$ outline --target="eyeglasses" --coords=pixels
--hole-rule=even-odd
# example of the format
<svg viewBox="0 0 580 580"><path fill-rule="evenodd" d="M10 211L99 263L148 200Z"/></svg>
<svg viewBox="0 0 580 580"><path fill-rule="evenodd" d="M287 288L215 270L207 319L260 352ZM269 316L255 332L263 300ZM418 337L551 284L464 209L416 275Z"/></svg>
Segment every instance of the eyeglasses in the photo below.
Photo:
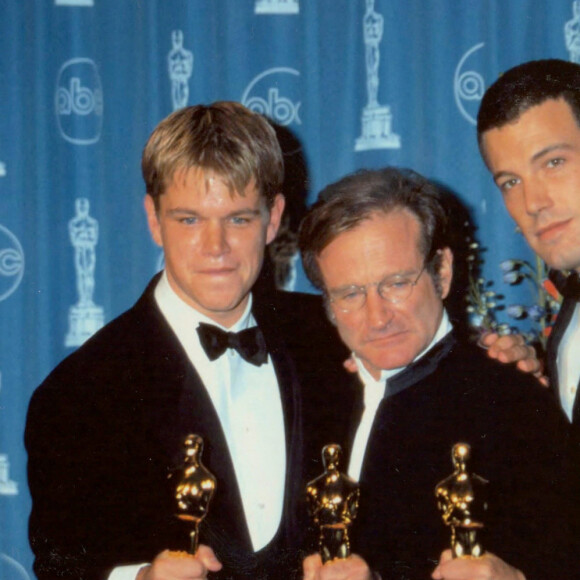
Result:
<svg viewBox="0 0 580 580"><path fill-rule="evenodd" d="M400 303L408 299L422 274L425 270L426 266L425 263L415 279L402 275L388 276L380 281L362 286L351 285L347 287L329 291L327 295L331 302L343 312L352 312L361 309L366 302L367 296L367 289L372 286L376 286L379 296L384 300L391 303Z"/></svg>

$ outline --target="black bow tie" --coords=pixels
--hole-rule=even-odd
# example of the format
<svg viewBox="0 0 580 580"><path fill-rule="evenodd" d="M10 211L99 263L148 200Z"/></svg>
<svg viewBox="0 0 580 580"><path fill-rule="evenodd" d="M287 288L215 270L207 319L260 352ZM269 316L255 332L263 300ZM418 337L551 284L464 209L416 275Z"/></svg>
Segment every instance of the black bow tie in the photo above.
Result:
<svg viewBox="0 0 580 580"><path fill-rule="evenodd" d="M261 331L258 326L243 330L237 333L227 332L213 325L204 323L200 323L197 329L201 344L209 358L212 361L218 358L229 348L235 349L243 359L252 364L259 366L267 361L268 354L265 340Z"/></svg>
<svg viewBox="0 0 580 580"><path fill-rule="evenodd" d="M580 279L578 273L575 271L568 275L560 271L554 271L556 270L550 272L549 276L552 281L562 296L573 300L580 301Z"/></svg>

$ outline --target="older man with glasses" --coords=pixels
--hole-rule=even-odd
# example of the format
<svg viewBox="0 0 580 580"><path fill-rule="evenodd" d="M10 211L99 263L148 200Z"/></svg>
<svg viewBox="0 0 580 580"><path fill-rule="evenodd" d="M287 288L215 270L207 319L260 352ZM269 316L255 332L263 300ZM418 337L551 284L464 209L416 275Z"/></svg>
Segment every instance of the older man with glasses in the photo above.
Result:
<svg viewBox="0 0 580 580"><path fill-rule="evenodd" d="M358 377L344 380L342 395L335 395L336 404L319 413L332 413L336 424L352 426L342 441L348 474L361 482L360 513L352 528L352 557L323 564L317 554L304 561L305 579L382 579L471 578L520 579L555 578L565 570L567 578L575 576L571 566L573 530L574 480L568 467L566 423L550 396L533 378L487 357L484 351L466 341L454 329L443 303L449 292L453 273L453 255L449 246L447 216L435 187L415 173L392 169L358 172L326 188L301 225L300 243L306 274L325 296L328 314L358 364ZM489 480L490 495L480 540L486 552L482 557L453 559L447 550L437 566L440 554L451 542L437 509L433 488L452 472L451 449L458 442L470 444L472 452L471 470Z"/></svg>

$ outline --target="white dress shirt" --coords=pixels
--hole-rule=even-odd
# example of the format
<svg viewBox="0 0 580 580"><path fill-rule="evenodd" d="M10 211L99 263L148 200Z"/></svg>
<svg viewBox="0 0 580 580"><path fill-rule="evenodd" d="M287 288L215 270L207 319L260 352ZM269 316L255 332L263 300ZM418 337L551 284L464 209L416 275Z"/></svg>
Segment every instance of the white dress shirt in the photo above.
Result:
<svg viewBox="0 0 580 580"><path fill-rule="evenodd" d="M155 300L168 323L177 336L189 359L198 373L212 401L221 423L232 459L253 547L256 552L266 546L276 533L280 524L282 514L286 468L286 451L284 421L281 398L274 367L270 355L266 364L257 366L247 362L233 349L229 349L216 360L210 361L200 343L196 328L200 322L206 322L227 331L236 332L255 326L256 322L251 313L252 301L251 294L246 310L238 321L230 328L226 328L205 316L181 300L172 289L164 272L155 290ZM122 566L114 569L108 580L133 580L141 566Z"/></svg>
<svg viewBox="0 0 580 580"><path fill-rule="evenodd" d="M578 384L580 379L580 304L577 304L571 318L558 349L557 361L559 392L562 407L571 423L574 403L576 397Z"/></svg>
<svg viewBox="0 0 580 580"><path fill-rule="evenodd" d="M355 437L348 468L348 475L355 480L359 480L368 441L378 407L384 397L389 378L402 371L405 367L381 371L380 379L374 379L361 360L353 353L358 369L358 374L363 387L364 409ZM414 361L418 359L451 331L452 327L446 311L443 311L442 320L434 337L428 347L415 357Z"/></svg>

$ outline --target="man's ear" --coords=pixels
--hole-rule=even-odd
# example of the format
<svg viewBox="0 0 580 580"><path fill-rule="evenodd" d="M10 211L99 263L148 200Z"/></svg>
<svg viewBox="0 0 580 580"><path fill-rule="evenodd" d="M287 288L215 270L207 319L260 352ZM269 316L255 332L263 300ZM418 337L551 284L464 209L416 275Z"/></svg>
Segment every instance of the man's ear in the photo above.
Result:
<svg viewBox="0 0 580 580"><path fill-rule="evenodd" d="M444 299L448 296L451 286L453 275L453 255L450 249L447 247L440 250L441 260L439 272L439 279L441 290L441 298Z"/></svg>
<svg viewBox="0 0 580 580"><path fill-rule="evenodd" d="M327 297L326 293L323 297L323 302L326 313L329 320L335 327L336 325L336 317L334 312L332 309L331 300Z"/></svg>
<svg viewBox="0 0 580 580"><path fill-rule="evenodd" d="M266 244L270 243L274 240L279 229L285 205L285 199L283 195L279 193L276 196L270 210L269 220L266 235Z"/></svg>
<svg viewBox="0 0 580 580"><path fill-rule="evenodd" d="M156 244L163 248L163 244L161 232L161 228L154 202L153 198L148 194L144 197L144 206L146 213L148 226L152 237Z"/></svg>

